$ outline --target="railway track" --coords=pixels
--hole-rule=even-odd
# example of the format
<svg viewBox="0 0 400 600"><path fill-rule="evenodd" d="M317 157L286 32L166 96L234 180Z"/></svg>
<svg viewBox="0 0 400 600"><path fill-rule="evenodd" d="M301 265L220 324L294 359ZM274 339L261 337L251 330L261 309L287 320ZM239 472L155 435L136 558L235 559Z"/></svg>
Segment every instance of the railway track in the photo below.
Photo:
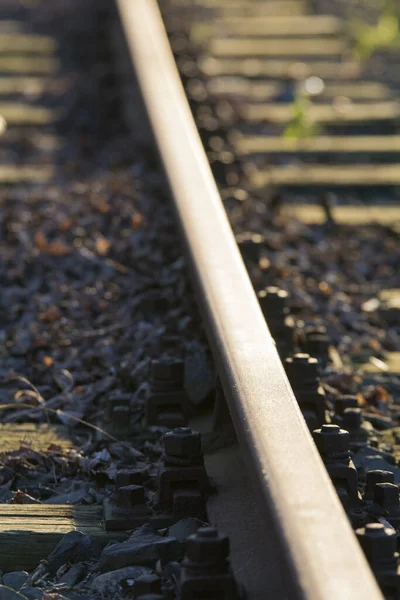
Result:
<svg viewBox="0 0 400 600"><path fill-rule="evenodd" d="M398 340L397 266L398 104L390 86L363 78L363 66L352 57L341 19L308 13L302 0L161 2L165 25L155 0L117 0L117 15L89 2L90 44L86 27L61 1L54 10L22 8L16 15L6 2L0 27L1 111L4 120L2 183L5 187L2 219L5 259L2 269L3 309L2 499L0 569L5 572L0 593L12 595L11 587L27 598L74 597L195 598L354 599L399 597L397 534L400 514L397 457ZM162 200L167 183L179 223L188 263L219 380L216 390L207 348L188 296L183 264L172 221ZM155 141L166 180L141 155L152 156ZM287 136L289 125L312 127L311 136ZM127 133L119 117L122 105L134 129ZM332 253L345 276L334 275L327 258ZM365 249L370 244L387 263L378 265ZM78 66L87 68L87 83ZM374 204L385 195L386 206ZM117 63L111 67L111 48Z"/></svg>

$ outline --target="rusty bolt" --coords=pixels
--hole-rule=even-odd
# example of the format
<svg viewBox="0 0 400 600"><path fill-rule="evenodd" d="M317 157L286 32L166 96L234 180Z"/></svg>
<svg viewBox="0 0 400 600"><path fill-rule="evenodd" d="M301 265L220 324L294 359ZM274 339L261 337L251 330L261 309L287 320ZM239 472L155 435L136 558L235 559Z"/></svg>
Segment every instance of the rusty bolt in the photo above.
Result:
<svg viewBox="0 0 400 600"><path fill-rule="evenodd" d="M145 491L143 486L131 485L119 487L117 493L117 505L122 508L132 508L135 506L146 504Z"/></svg>
<svg viewBox="0 0 400 600"><path fill-rule="evenodd" d="M314 441L323 459L338 455L348 454L349 450L350 438L348 431L341 429L338 425L324 424L321 428L314 431L313 434Z"/></svg>
<svg viewBox="0 0 400 600"><path fill-rule="evenodd" d="M196 534L190 535L186 542L186 557L194 562L201 563L219 564L224 563L229 555L229 540L227 536L219 534L217 530L213 527L205 527L199 529Z"/></svg>
<svg viewBox="0 0 400 600"><path fill-rule="evenodd" d="M369 523L363 528L356 530L356 533L359 541L369 563L373 566L391 563L395 558L397 543L397 534L395 530L386 527L380 523Z"/></svg>
<svg viewBox="0 0 400 600"><path fill-rule="evenodd" d="M367 499L372 499L374 494L375 484L380 483L394 483L394 475L392 472L383 470L372 470L367 472L364 498Z"/></svg>
<svg viewBox="0 0 400 600"><path fill-rule="evenodd" d="M180 427L166 433L164 437L164 442L165 454L168 456L181 458L196 457L201 456L202 453L201 448L201 437L200 433L185 427Z"/></svg>
<svg viewBox="0 0 400 600"><path fill-rule="evenodd" d="M387 510L400 506L399 494L399 490L396 484L385 482L387 483L376 483L374 489L374 494L373 498L374 502L379 505L383 508Z"/></svg>

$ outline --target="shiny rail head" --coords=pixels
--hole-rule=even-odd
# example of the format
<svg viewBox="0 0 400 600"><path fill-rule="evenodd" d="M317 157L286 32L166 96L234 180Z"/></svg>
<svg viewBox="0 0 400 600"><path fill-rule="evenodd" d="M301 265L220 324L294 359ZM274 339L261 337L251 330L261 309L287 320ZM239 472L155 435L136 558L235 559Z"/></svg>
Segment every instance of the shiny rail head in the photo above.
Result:
<svg viewBox="0 0 400 600"><path fill-rule="evenodd" d="M154 0L118 0L118 6L133 62L184 237L205 323L241 446L248 459L248 467L260 492L263 514L275 522L287 559L291 597L304 600L328 600L340 596L341 600L381 600L382 596L364 557L311 438L293 394L240 255L189 108L157 5Z"/></svg>

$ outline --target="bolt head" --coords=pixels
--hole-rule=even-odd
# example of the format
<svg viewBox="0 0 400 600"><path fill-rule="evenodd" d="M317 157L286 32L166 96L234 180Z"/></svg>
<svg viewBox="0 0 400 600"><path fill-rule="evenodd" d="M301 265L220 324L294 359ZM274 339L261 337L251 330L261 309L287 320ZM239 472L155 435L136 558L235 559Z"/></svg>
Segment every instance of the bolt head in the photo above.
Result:
<svg viewBox="0 0 400 600"><path fill-rule="evenodd" d="M166 455L174 457L184 458L201 456L202 452L201 447L201 434L198 432L186 427L180 427L166 433L164 437L164 447Z"/></svg>
<svg viewBox="0 0 400 600"><path fill-rule="evenodd" d="M350 437L349 432L341 428L337 425L328 424L324 424L321 428L314 431L313 436L314 441L322 457L327 457L334 454L342 454L349 451Z"/></svg>
<svg viewBox="0 0 400 600"><path fill-rule="evenodd" d="M134 587L135 595L139 596L147 594L156 594L161 592L161 580L155 573L150 575L144 575L135 580Z"/></svg>
<svg viewBox="0 0 400 600"><path fill-rule="evenodd" d="M145 491L143 486L132 485L123 486L117 489L117 505L122 508L133 508L134 506L143 505L146 503Z"/></svg>
<svg viewBox="0 0 400 600"><path fill-rule="evenodd" d="M385 482L387 483L376 483L374 489L374 493L373 497L374 503L379 504L383 508L388 510L392 508L398 508L400 505L399 494L399 490L396 484Z"/></svg>
<svg viewBox="0 0 400 600"><path fill-rule="evenodd" d="M374 493L375 484L380 483L394 483L394 475L392 472L383 470L372 470L366 473L366 478L365 495L372 497Z"/></svg>
<svg viewBox="0 0 400 600"><path fill-rule="evenodd" d="M284 364L285 370L292 385L303 383L305 381L315 380L317 383L318 375L318 360L305 353L298 353L285 359Z"/></svg>
<svg viewBox="0 0 400 600"><path fill-rule="evenodd" d="M265 244L265 240L262 235L250 232L244 232L236 237L236 240L239 246L241 252L245 259L250 260L255 262L259 259L261 251Z"/></svg>
<svg viewBox="0 0 400 600"><path fill-rule="evenodd" d="M274 286L270 286L258 292L258 297L263 313L270 318L275 316L284 314L285 310L286 303L288 296L287 292L279 288Z"/></svg>
<svg viewBox="0 0 400 600"><path fill-rule="evenodd" d="M343 413L343 426L345 430L350 431L357 431L360 429L362 422L362 413L360 408L346 408Z"/></svg>
<svg viewBox="0 0 400 600"><path fill-rule="evenodd" d="M304 347L311 355L326 359L330 343L330 339L327 333L325 326L318 326L316 327L312 326L310 327L306 327L304 331L306 338Z"/></svg>
<svg viewBox="0 0 400 600"><path fill-rule="evenodd" d="M289 364L297 365L301 366L313 364L318 364L318 360L315 358L310 357L310 355L306 353L297 353L292 356L293 357L286 358L285 362Z"/></svg>
<svg viewBox="0 0 400 600"><path fill-rule="evenodd" d="M151 379L158 381L163 381L167 382L172 381L176 382L177 381L183 382L184 378L184 364L182 360L174 358L162 358L164 359L152 360L151 365Z"/></svg>
<svg viewBox="0 0 400 600"><path fill-rule="evenodd" d="M386 527L380 523L369 523L363 528L356 530L356 534L368 561L373 565L388 563L393 560L397 545L397 535L396 531Z"/></svg>
<svg viewBox="0 0 400 600"><path fill-rule="evenodd" d="M115 487L118 488L131 485L140 485L143 481L149 477L148 471L144 468L134 469L135 468L130 469L126 468L118 471L115 477Z"/></svg>
<svg viewBox="0 0 400 600"><path fill-rule="evenodd" d="M198 530L196 534L189 536L186 542L186 557L195 562L213 564L218 564L224 562L229 555L229 540L227 536L219 534L215 528L211 527L205 527Z"/></svg>
<svg viewBox="0 0 400 600"><path fill-rule="evenodd" d="M111 405L111 418L112 422L116 425L123 426L129 426L131 414L131 410L129 406L122 405L118 405L114 404L115 405Z"/></svg>
<svg viewBox="0 0 400 600"><path fill-rule="evenodd" d="M342 415L347 408L358 408L358 403L357 396L353 395L345 395L338 397L335 401L335 411L338 415Z"/></svg>

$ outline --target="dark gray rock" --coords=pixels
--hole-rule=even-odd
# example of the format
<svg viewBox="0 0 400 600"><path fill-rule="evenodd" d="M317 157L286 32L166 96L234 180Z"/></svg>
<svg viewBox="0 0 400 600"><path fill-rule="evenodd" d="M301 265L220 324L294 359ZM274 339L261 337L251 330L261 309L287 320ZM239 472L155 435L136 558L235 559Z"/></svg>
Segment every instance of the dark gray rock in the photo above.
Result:
<svg viewBox="0 0 400 600"><path fill-rule="evenodd" d="M396 425L392 419L388 417L382 415L378 415L365 412L363 414L363 418L372 425L375 429L380 430L392 429Z"/></svg>
<svg viewBox="0 0 400 600"><path fill-rule="evenodd" d="M68 591L63 594L67 596L68 600L93 600L94 597L92 593L89 594L78 592L71 590Z"/></svg>
<svg viewBox="0 0 400 600"><path fill-rule="evenodd" d="M13 572L10 572L3 575L3 584L8 587L18 590L25 584L29 576L27 572L23 571L17 571Z"/></svg>
<svg viewBox="0 0 400 600"><path fill-rule="evenodd" d="M48 561L50 571L54 573L63 565L67 563L72 563L72 564L86 560L91 560L95 559L100 555L101 549L97 541L91 537L76 530L65 535L47 559Z"/></svg>
<svg viewBox="0 0 400 600"><path fill-rule="evenodd" d="M128 540L107 546L102 552L99 565L102 572L114 570L134 565L145 565L154 566L159 559L172 560L179 558L180 550L179 544L176 539L170 536L164 537L160 536L154 528L149 524L145 524L134 532Z"/></svg>
<svg viewBox="0 0 400 600"><path fill-rule="evenodd" d="M11 588L7 587L3 585L0 585L0 600L26 600L27 597L21 593Z"/></svg>
<svg viewBox="0 0 400 600"><path fill-rule="evenodd" d="M374 451L374 449L366 448L355 454L353 458L356 468L361 472L367 473L368 471L375 470L384 470L392 472L394 475L394 483L400 484L400 468L391 464L385 460L385 455Z"/></svg>
<svg viewBox="0 0 400 600"><path fill-rule="evenodd" d="M135 580L145 575L149 575L153 572L150 568L143 567L126 567L97 576L93 581L91 587L94 592L101 597L108 598L112 598L116 596L122 591L122 585L126 582Z"/></svg>
<svg viewBox="0 0 400 600"><path fill-rule="evenodd" d="M60 578L59 582L64 583L70 587L74 586L86 576L87 570L86 566L82 562L74 565Z"/></svg>
<svg viewBox="0 0 400 600"><path fill-rule="evenodd" d="M169 527L168 532L169 536L174 537L180 544L185 543L186 539L191 535L196 533L198 529L206 525L203 521L190 517L188 517L181 520Z"/></svg>
<svg viewBox="0 0 400 600"><path fill-rule="evenodd" d="M19 592L22 593L29 600L42 600L44 592L42 589L38 588L34 588L28 587L29 588L24 588Z"/></svg>

